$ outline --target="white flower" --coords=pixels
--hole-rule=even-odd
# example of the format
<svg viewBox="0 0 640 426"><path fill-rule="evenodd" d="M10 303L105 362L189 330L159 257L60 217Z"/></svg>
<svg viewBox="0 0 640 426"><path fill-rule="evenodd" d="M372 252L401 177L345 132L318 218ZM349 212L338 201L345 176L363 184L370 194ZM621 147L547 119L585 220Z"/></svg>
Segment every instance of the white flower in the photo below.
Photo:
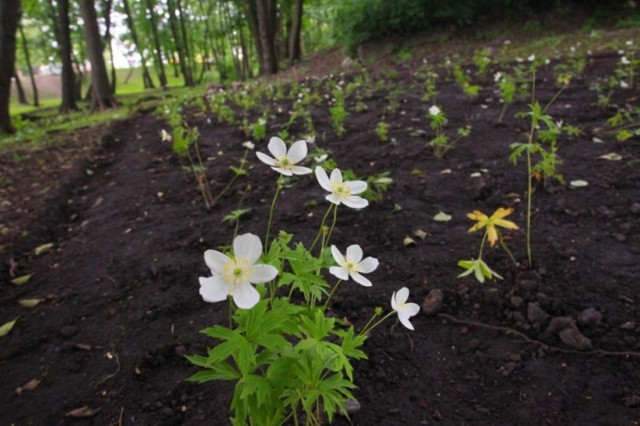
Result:
<svg viewBox="0 0 640 426"><path fill-rule="evenodd" d="M163 129L161 131L161 140L164 142L171 142L173 138L171 137L173 136Z"/></svg>
<svg viewBox="0 0 640 426"><path fill-rule="evenodd" d="M626 43L627 46L629 46L633 45L633 41L631 40L627 40Z"/></svg>
<svg viewBox="0 0 640 426"><path fill-rule="evenodd" d="M337 205L343 203L348 207L359 209L368 206L368 200L356 195L364 192L367 188L367 183L363 181L347 181L343 182L342 174L340 170L336 168L331 171L330 179L322 167L317 166L315 170L316 177L321 187L331 193L324 198Z"/></svg>
<svg viewBox="0 0 640 426"><path fill-rule="evenodd" d="M331 245L331 251L334 259L339 266L332 266L329 270L331 274L342 280L348 280L350 276L355 282L369 288L372 284L368 279L361 275L361 273L371 273L378 267L379 263L377 259L372 257L368 257L363 260L363 251L359 245L355 244L349 246L344 257L335 245Z"/></svg>
<svg viewBox="0 0 640 426"><path fill-rule="evenodd" d="M398 318L403 325L410 330L415 330L409 319L417 314L420 309L418 305L414 303L406 303L409 295L409 290L405 287L392 294L391 303L392 309L397 312Z"/></svg>
<svg viewBox="0 0 640 426"><path fill-rule="evenodd" d="M315 162L318 164L319 164L327 160L328 158L328 153L327 155L326 153L314 158Z"/></svg>
<svg viewBox="0 0 640 426"><path fill-rule="evenodd" d="M262 284L270 281L277 276L277 269L271 265L255 264L262 254L262 245L258 236L248 233L235 237L233 244L234 257L232 258L216 250L207 250L204 254L205 261L212 273L212 277L199 277L200 287L199 291L205 302L216 302L223 301L230 295L238 308L249 309L259 302L259 293L251 284Z"/></svg>
<svg viewBox="0 0 640 426"><path fill-rule="evenodd" d="M246 142L242 143L242 146L248 149L253 150L255 148L255 144L250 141L244 141Z"/></svg>
<svg viewBox="0 0 640 426"><path fill-rule="evenodd" d="M270 166L274 170L286 176L310 174L312 170L306 167L299 166L295 165L307 156L307 148L306 141L302 140L295 142L288 151L284 142L279 137L272 137L268 145L268 149L274 158L268 156L260 152L256 153L260 161Z"/></svg>
<svg viewBox="0 0 640 426"><path fill-rule="evenodd" d="M503 73L499 71L494 74L494 82L498 82L502 80L503 76Z"/></svg>
<svg viewBox="0 0 640 426"><path fill-rule="evenodd" d="M624 65L629 65L630 63L629 59L625 56L622 56L620 62Z"/></svg>
<svg viewBox="0 0 640 426"><path fill-rule="evenodd" d="M441 112L440 108L437 106L436 105L432 105L429 109L429 114L432 116L436 116L440 114Z"/></svg>
<svg viewBox="0 0 640 426"><path fill-rule="evenodd" d="M627 82L621 80L620 83L620 87L623 89L628 89L629 85Z"/></svg>
<svg viewBox="0 0 640 426"><path fill-rule="evenodd" d="M535 54L530 54L532 55L528 56L528 58L527 58L529 62L531 62L535 61L536 57Z"/></svg>

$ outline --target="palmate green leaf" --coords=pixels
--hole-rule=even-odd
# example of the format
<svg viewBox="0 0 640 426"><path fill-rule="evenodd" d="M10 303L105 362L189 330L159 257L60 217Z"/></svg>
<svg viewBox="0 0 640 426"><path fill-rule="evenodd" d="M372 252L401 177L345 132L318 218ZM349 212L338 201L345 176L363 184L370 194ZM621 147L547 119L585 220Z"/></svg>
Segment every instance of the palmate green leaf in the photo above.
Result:
<svg viewBox="0 0 640 426"><path fill-rule="evenodd" d="M319 341L323 340L333 329L335 324L335 318L326 318L323 311L320 309L316 309L312 320L309 316L301 316L300 330L307 336L315 339Z"/></svg>
<svg viewBox="0 0 640 426"><path fill-rule="evenodd" d="M237 380L241 378L241 374L225 361L224 363L217 364L206 368L206 370L198 372L187 378L188 381L201 383L214 380L219 380L226 381Z"/></svg>
<svg viewBox="0 0 640 426"><path fill-rule="evenodd" d="M350 381L343 378L341 374L334 374L323 379L318 386L318 394L321 395L326 414L330 423L333 419L333 417L337 410L337 408L346 413L345 400L356 400L350 390L355 388L355 385Z"/></svg>
<svg viewBox="0 0 640 426"><path fill-rule="evenodd" d="M229 214L223 217L222 222L234 222L252 210L251 208L246 208L248 209L237 209L233 211Z"/></svg>
<svg viewBox="0 0 640 426"><path fill-rule="evenodd" d="M223 340L229 340L234 339L237 333L230 329L219 325L211 326L200 331L202 333L210 337L217 338Z"/></svg>
<svg viewBox="0 0 640 426"><path fill-rule="evenodd" d="M257 407L260 407L268 401L272 394L272 388L269 380L265 377L251 374L242 379L243 385L240 394L240 398L247 398L254 397L256 400Z"/></svg>

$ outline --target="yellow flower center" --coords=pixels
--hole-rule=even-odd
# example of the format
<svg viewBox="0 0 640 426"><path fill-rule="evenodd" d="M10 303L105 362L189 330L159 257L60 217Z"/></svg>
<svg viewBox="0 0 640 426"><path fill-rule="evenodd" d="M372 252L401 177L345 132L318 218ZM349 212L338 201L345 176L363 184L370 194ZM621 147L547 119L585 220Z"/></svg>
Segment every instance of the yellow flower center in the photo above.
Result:
<svg viewBox="0 0 640 426"><path fill-rule="evenodd" d="M331 186L332 188L332 192L342 197L349 197L351 194L351 189L343 182L332 182Z"/></svg>
<svg viewBox="0 0 640 426"><path fill-rule="evenodd" d="M237 285L248 281L251 277L251 266L247 260L240 258L241 259L230 260L224 264L223 269L223 276L225 280L233 285Z"/></svg>
<svg viewBox="0 0 640 426"><path fill-rule="evenodd" d="M275 165L276 167L281 168L287 170L292 170L293 166L292 162L291 161L288 157L285 157L279 160L276 160Z"/></svg>

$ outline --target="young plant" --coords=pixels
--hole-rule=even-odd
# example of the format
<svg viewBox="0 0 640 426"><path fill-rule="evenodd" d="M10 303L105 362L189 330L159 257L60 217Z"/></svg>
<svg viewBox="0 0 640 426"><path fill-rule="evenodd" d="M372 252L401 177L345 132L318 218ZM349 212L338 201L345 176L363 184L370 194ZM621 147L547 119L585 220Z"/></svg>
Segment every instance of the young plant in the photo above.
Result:
<svg viewBox="0 0 640 426"><path fill-rule="evenodd" d="M345 131L345 122L348 114L345 108L345 101L343 92L340 90L334 90L332 93L335 100L334 106L330 108L330 112L332 121L332 126L338 136L342 136Z"/></svg>
<svg viewBox="0 0 640 426"><path fill-rule="evenodd" d="M448 135L444 132L444 127L447 123L446 115L438 106L434 105L429 108L428 117L430 120L430 126L436 133L435 137L428 142L427 146L433 150L434 156L438 159L442 159L447 152L452 149L459 140L470 135L471 127L469 126L462 127L457 129L457 137L451 141Z"/></svg>
<svg viewBox="0 0 640 426"><path fill-rule="evenodd" d="M472 84L470 79L464 71L458 64L453 69L453 73L455 81L461 88L464 94L472 98L476 98L479 94L481 87L477 85Z"/></svg>
<svg viewBox="0 0 640 426"><path fill-rule="evenodd" d="M501 72L497 72L494 76L494 81L497 83L501 102L504 103L499 116L498 122L502 122L507 109L510 105L514 102L517 90L516 82L514 78L510 75L506 73Z"/></svg>
<svg viewBox="0 0 640 426"><path fill-rule="evenodd" d="M390 125L385 121L384 120L384 116L379 123L377 125L375 131L380 141L385 143L389 141L389 133L388 133Z"/></svg>
<svg viewBox="0 0 640 426"><path fill-rule="evenodd" d="M477 69L477 76L481 78L485 77L489 66L491 63L491 52L488 48L484 48L475 51L473 55L473 62Z"/></svg>
<svg viewBox="0 0 640 426"><path fill-rule="evenodd" d="M355 326L330 313L330 302L342 284L351 281L363 287L372 287L372 283L366 275L375 271L379 263L375 257L365 257L362 248L356 244L349 245L344 253L335 245L328 246L338 207L343 204L352 208L364 208L368 203L356 195L367 189L363 181L344 181L339 169L334 169L329 178L322 168L316 167L316 176L321 187L329 192L326 199L331 203L322 221L315 243L308 250L303 243L292 244L292 235L282 231L272 243L266 237L264 248L259 236L248 233L235 237L230 251L206 250L204 258L212 276L200 278L200 293L205 302L229 301L229 326L217 325L204 329L203 333L216 340L217 344L204 355L192 355L187 358L202 369L188 379L199 383L214 380L232 381L236 384L231 402L231 424L279 425L286 424L320 426L326 419L331 422L337 411L347 412L345 402L354 399L354 390L353 360L367 359L363 346L370 333L393 314L407 328L413 330L410 319L420 311L417 304L407 302L409 291L406 287L392 294L390 311L385 315L382 308L376 308L370 320L357 331ZM295 144L288 151L275 142L269 149L275 158L262 154L259 158L281 174L291 174L306 150ZM334 218L330 229L326 231L325 221L332 211ZM317 256L312 252L321 235L323 240ZM274 198L273 207L280 188L279 183ZM268 227L272 218L272 207Z"/></svg>
<svg viewBox="0 0 640 426"><path fill-rule="evenodd" d="M477 259L459 261L458 266L466 270L457 277L464 277L472 274L480 283L484 283L485 279L491 280L494 276L498 279L504 279L489 267L482 258L483 251L486 241L493 248L497 241L517 266L517 263L506 245L498 227L513 230L519 229L516 223L503 219L514 211L512 208L498 208L491 217L486 216L485 214L477 210L467 214L468 218L477 222L470 228L468 232L475 232L484 228L485 232L482 239Z"/></svg>

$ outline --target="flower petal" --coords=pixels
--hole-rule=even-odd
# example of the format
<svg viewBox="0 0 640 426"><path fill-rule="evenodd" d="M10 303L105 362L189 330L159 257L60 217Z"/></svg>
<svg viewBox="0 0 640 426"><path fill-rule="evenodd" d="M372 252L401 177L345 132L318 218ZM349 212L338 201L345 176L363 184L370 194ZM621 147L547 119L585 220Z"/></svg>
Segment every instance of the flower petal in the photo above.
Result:
<svg viewBox="0 0 640 426"><path fill-rule="evenodd" d="M224 264L231 260L228 256L218 251L214 250L206 250L204 253L204 259L206 264L213 273L218 274L222 274L223 270Z"/></svg>
<svg viewBox="0 0 640 426"><path fill-rule="evenodd" d="M234 254L237 259L241 258L246 260L252 266L260 257L262 253L262 244L259 237L250 233L245 233L247 234L240 235L235 238L233 244L234 250Z"/></svg>
<svg viewBox="0 0 640 426"><path fill-rule="evenodd" d="M293 175L292 171L285 168L279 167L272 167L273 170L282 174L282 175L289 176L293 176Z"/></svg>
<svg viewBox="0 0 640 426"><path fill-rule="evenodd" d="M229 283L221 276L215 276L206 278L202 277L199 278L200 286L199 292L205 302L213 303L225 300L227 298L229 291Z"/></svg>
<svg viewBox="0 0 640 426"><path fill-rule="evenodd" d="M476 210L470 213L467 213L467 217L472 220L485 222L488 221L488 217L483 213L480 211Z"/></svg>
<svg viewBox="0 0 640 426"><path fill-rule="evenodd" d="M500 219L495 222L496 227L497 226L500 226L504 228L509 229L516 230L520 228L514 223L510 221L502 219Z"/></svg>
<svg viewBox="0 0 640 426"><path fill-rule="evenodd" d="M337 266L333 266L329 268L329 272L337 278L345 281L349 279L349 276L348 271L346 268Z"/></svg>
<svg viewBox="0 0 640 426"><path fill-rule="evenodd" d="M367 190L367 183L363 181L358 180L356 181L349 181L345 183L346 186L350 188L351 192L353 195L359 194Z"/></svg>
<svg viewBox="0 0 640 426"><path fill-rule="evenodd" d="M275 164L275 159L261 152L256 152L256 156L257 156L259 160L266 164L270 166L274 166Z"/></svg>
<svg viewBox="0 0 640 426"><path fill-rule="evenodd" d="M332 203L339 205L342 203L343 199L343 197L333 193L332 193L325 197L325 199L326 199Z"/></svg>
<svg viewBox="0 0 640 426"><path fill-rule="evenodd" d="M377 258L371 257L367 257L359 263L359 269L361 273L370 273L374 271L379 266L379 262Z"/></svg>
<svg viewBox="0 0 640 426"><path fill-rule="evenodd" d="M260 298L259 293L250 283L244 283L246 284L236 285L234 289L232 296L235 303L239 308L244 309L250 309L258 303Z"/></svg>
<svg viewBox="0 0 640 426"><path fill-rule="evenodd" d="M418 304L414 303L406 303L404 307L403 308L403 312L407 312L409 316L412 317L418 314L420 310L420 308Z"/></svg>
<svg viewBox="0 0 640 426"><path fill-rule="evenodd" d="M356 263L358 263L362 260L363 254L362 248L357 244L353 244L348 247L346 251L346 258Z"/></svg>
<svg viewBox="0 0 640 426"><path fill-rule="evenodd" d="M409 290L407 287L403 287L395 293L395 300L397 303L397 305L401 305L405 303L408 298L409 294Z"/></svg>
<svg viewBox="0 0 640 426"><path fill-rule="evenodd" d="M337 168L335 168L331 173L330 177L330 181L333 183L342 183L343 181L342 175L341 171Z"/></svg>
<svg viewBox="0 0 640 426"><path fill-rule="evenodd" d="M251 270L251 276L249 280L252 283L256 284L260 284L268 282L274 279L278 274L278 270L274 267L270 265L262 264L254 265Z"/></svg>
<svg viewBox="0 0 640 426"><path fill-rule="evenodd" d="M415 330L413 326L410 322L409 320L410 316L404 313L402 313L398 312L398 318L402 325L408 329L413 331L414 330Z"/></svg>
<svg viewBox="0 0 640 426"><path fill-rule="evenodd" d="M344 264L346 262L344 257L339 250L335 245L331 245L331 252L333 257L336 262L340 265Z"/></svg>
<svg viewBox="0 0 640 426"><path fill-rule="evenodd" d="M343 203L347 206L351 208L358 209L360 209L368 206L369 202L365 199L361 197L357 196L351 196L349 197L341 199Z"/></svg>
<svg viewBox="0 0 640 426"><path fill-rule="evenodd" d="M498 239L497 231L494 225L488 225L487 228L487 239L489 242L491 247L494 247Z"/></svg>
<svg viewBox="0 0 640 426"><path fill-rule="evenodd" d="M331 183L327 174L321 166L317 166L315 169L315 174L318 181L321 187L327 191L332 192Z"/></svg>
<svg viewBox="0 0 640 426"><path fill-rule="evenodd" d="M299 140L292 145L288 151L287 156L292 163L297 163L303 160L307 155L307 144L305 140Z"/></svg>
<svg viewBox="0 0 640 426"><path fill-rule="evenodd" d="M499 207L494 213L491 218L492 219L501 219L509 215L513 212L513 208L507 208Z"/></svg>
<svg viewBox="0 0 640 426"><path fill-rule="evenodd" d="M276 160L279 160L283 158L287 155L287 150L286 145L284 141L277 137L272 137L268 145L269 150Z"/></svg>
<svg viewBox="0 0 640 426"><path fill-rule="evenodd" d="M297 175L303 175L311 173L312 171L311 169L306 167L300 166L291 166L290 165L292 174Z"/></svg>
<svg viewBox="0 0 640 426"><path fill-rule="evenodd" d="M353 280L359 284L363 286L368 287L372 286L372 285L371 281L362 275L358 273L351 273L350 275Z"/></svg>

